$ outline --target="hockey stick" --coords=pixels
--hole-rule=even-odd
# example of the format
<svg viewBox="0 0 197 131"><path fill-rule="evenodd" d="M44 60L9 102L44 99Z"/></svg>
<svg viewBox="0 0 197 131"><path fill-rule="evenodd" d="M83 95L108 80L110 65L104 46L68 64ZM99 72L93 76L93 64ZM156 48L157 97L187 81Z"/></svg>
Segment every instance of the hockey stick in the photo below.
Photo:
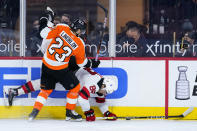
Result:
<svg viewBox="0 0 197 131"><path fill-rule="evenodd" d="M105 12L105 17L102 30L101 35L101 36L98 47L97 48L97 52L95 60L97 61L98 59L99 54L102 42L103 41L104 33L106 26L107 22L108 10L102 6L102 5L97 2L97 4L102 10L103 8L104 14Z"/></svg>
<svg viewBox="0 0 197 131"><path fill-rule="evenodd" d="M166 117L167 116L133 116L129 117L96 117L97 120L110 119L108 120L112 119L110 120L115 119L121 119L125 120L138 119L162 119ZM194 107L190 107L190 108L186 110L183 114L180 115L168 116L168 118L183 118L187 116L187 115L193 111Z"/></svg>

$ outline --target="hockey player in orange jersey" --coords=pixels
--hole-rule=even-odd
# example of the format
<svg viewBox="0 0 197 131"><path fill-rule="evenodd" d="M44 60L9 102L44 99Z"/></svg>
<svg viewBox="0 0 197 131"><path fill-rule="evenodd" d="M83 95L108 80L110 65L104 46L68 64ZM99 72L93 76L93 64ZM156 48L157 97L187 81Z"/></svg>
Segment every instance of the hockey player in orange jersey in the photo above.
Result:
<svg viewBox="0 0 197 131"><path fill-rule="evenodd" d="M105 96L106 92L108 94L113 92L115 87L112 80L108 79L109 78L106 79L99 77L100 75L89 68L83 68L79 69L74 59L71 59L70 70L71 70L76 72L75 76L76 75L80 82L81 84L82 82L81 88L79 102L84 112L87 121L94 121L95 119L94 111L91 109L88 101L89 97L95 97L96 101L97 105L98 104L101 111L104 115L104 116L115 117L116 117L116 115L108 111L108 106L105 102ZM8 93L7 91L6 94L8 94L8 98L9 104L11 107L14 96L17 96L35 91L40 89L40 79L38 79L36 80L27 82L27 83L18 88L10 88ZM45 53L48 46L50 44L51 40L43 39L42 48L43 53ZM94 86L99 88L94 88L95 90L95 92L90 91L95 84L96 86ZM97 81L103 81L103 85L102 82L99 82L98 83L100 83L99 86L97 84ZM90 76L92 78L90 82L89 80ZM46 30L50 30L53 28L49 28ZM113 86L109 86L110 84L111 82ZM94 80L96 77L96 81ZM86 94L90 94L89 96ZM94 62L91 63L95 64ZM92 66L95 67L95 65ZM95 73L90 73L93 72ZM83 97L86 96L88 97Z"/></svg>
<svg viewBox="0 0 197 131"><path fill-rule="evenodd" d="M35 102L33 110L29 116L29 120L33 120L36 117L43 106L45 104L48 97L52 92L55 88L55 84L58 82L63 85L64 88L69 91L67 95L66 114L66 120L74 119L75 120L82 120L81 115L77 114L74 110L77 102L78 94L80 90L80 84L78 80L72 71L68 69L68 64L72 56L75 56L77 65L80 67L87 67L87 68L91 67L96 68L100 63L100 61L91 60L86 58L85 51L85 46L83 40L79 36L84 33L85 33L86 29L86 23L82 20L78 19L73 23L70 28L67 24L57 24L56 27L51 29L47 27L43 28L41 32L42 39L50 40L50 42L42 60L41 80L41 84L40 86L41 90Z"/></svg>

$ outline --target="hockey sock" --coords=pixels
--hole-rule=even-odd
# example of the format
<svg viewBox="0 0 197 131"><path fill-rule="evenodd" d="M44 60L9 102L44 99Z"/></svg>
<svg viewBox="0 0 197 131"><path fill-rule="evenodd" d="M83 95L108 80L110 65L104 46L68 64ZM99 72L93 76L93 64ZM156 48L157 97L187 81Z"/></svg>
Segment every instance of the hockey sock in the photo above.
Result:
<svg viewBox="0 0 197 131"><path fill-rule="evenodd" d="M30 80L29 82L28 82L25 84L18 88L17 87L18 93L18 95L26 94L31 92L35 91L31 82Z"/></svg>
<svg viewBox="0 0 197 131"><path fill-rule="evenodd" d="M108 112L108 106L105 101L105 98L101 97L96 97L95 100L96 98L96 103L98 104L100 111L104 114L107 110Z"/></svg>
<svg viewBox="0 0 197 131"><path fill-rule="evenodd" d="M18 92L18 95L21 95L29 93L40 90L40 79L36 79L38 80L34 80L30 81L18 88L17 87Z"/></svg>
<svg viewBox="0 0 197 131"><path fill-rule="evenodd" d="M54 90L47 90L41 89L41 90L37 97L36 101L34 105L34 109L36 109L41 110L44 104L45 104L48 97L52 92Z"/></svg>
<svg viewBox="0 0 197 131"><path fill-rule="evenodd" d="M67 94L67 100L66 109L73 110L75 109L77 101L79 90L80 92L80 85L79 83L76 87L70 90L69 91Z"/></svg>
<svg viewBox="0 0 197 131"><path fill-rule="evenodd" d="M88 99L90 96L90 94L87 88L85 87L83 87L79 93L79 97L80 96L84 99L88 100Z"/></svg>
<svg viewBox="0 0 197 131"><path fill-rule="evenodd" d="M83 87L80 91L79 93L78 102L84 112L90 110L90 105L89 100L90 94L87 88L85 87Z"/></svg>

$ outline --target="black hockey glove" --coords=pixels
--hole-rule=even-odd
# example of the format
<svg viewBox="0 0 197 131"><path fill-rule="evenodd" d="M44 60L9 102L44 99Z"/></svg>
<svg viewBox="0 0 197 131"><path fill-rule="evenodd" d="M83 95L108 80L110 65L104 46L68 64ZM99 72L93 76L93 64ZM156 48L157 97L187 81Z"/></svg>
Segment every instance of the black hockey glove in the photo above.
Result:
<svg viewBox="0 0 197 131"><path fill-rule="evenodd" d="M86 65L83 67L90 68L97 68L99 65L100 64L100 60L97 60L97 61L94 59L88 59L88 61Z"/></svg>
<svg viewBox="0 0 197 131"><path fill-rule="evenodd" d="M93 68L97 68L99 66L100 62L100 60L95 61L97 60L94 59L91 59L92 65L91 67Z"/></svg>

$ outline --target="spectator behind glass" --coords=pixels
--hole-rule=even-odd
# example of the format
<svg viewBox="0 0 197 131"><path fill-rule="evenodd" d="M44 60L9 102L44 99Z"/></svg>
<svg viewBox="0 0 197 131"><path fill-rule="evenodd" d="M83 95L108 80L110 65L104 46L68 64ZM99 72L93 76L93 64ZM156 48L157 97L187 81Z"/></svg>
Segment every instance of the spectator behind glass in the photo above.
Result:
<svg viewBox="0 0 197 131"><path fill-rule="evenodd" d="M188 20L190 19L185 19L182 25L182 30L183 30L182 32L183 34L179 42L180 42L180 52L176 52L176 56L187 57L195 57L197 56L196 51L197 53L197 43L196 38L197 40L197 36L196 32L193 31L193 24Z"/></svg>
<svg viewBox="0 0 197 131"><path fill-rule="evenodd" d="M57 15L54 19L53 24L54 22L54 26L55 26L61 22L61 18L58 16Z"/></svg>
<svg viewBox="0 0 197 131"><path fill-rule="evenodd" d="M103 29L103 24L102 22L98 22L98 24L97 22L95 28L88 36L90 42L89 49L93 56L94 57L95 57L97 52L97 48L99 44L101 37L101 36ZM99 55L99 57L107 57L109 56L108 51L108 43L109 39L108 28L107 26L104 30L103 39L100 50ZM86 46L87 48L87 45Z"/></svg>
<svg viewBox="0 0 197 131"><path fill-rule="evenodd" d="M43 56L42 51L41 53L40 47L42 42L42 38L40 37L39 28L40 24L39 26L39 20L34 20L33 23L31 32L27 35L26 46L27 44L26 56L35 56L39 57Z"/></svg>
<svg viewBox="0 0 197 131"><path fill-rule="evenodd" d="M146 52L145 47L148 43L143 34L146 30L146 28L139 24L133 21L130 21L126 23L126 25L125 30L121 33L117 35L116 56L119 57L142 57L146 56Z"/></svg>
<svg viewBox="0 0 197 131"><path fill-rule="evenodd" d="M19 26L18 27L17 21L19 18L19 6L20 8L19 0L15 0L13 3L13 0L0 0L0 56L18 56L19 54L20 49L19 48L19 34L18 30Z"/></svg>
<svg viewBox="0 0 197 131"><path fill-rule="evenodd" d="M63 14L61 17L61 23L63 23L69 25L71 24L71 19L70 15L66 14Z"/></svg>

